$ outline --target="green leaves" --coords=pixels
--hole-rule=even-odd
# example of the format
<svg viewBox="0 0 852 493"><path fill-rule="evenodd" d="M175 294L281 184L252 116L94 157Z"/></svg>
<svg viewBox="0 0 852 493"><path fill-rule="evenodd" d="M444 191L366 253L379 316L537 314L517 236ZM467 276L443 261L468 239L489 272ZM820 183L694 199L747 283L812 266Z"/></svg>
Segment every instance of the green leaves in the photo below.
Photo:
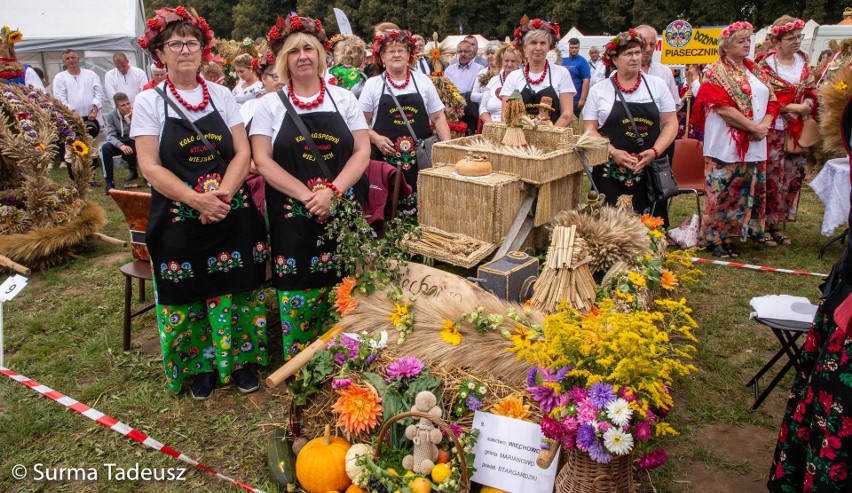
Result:
<svg viewBox="0 0 852 493"><path fill-rule="evenodd" d="M306 405L308 397L318 392L322 383L334 370L333 358L330 352L323 350L316 353L300 371L296 379L290 386L290 390L293 395L293 401L295 406L300 407Z"/></svg>

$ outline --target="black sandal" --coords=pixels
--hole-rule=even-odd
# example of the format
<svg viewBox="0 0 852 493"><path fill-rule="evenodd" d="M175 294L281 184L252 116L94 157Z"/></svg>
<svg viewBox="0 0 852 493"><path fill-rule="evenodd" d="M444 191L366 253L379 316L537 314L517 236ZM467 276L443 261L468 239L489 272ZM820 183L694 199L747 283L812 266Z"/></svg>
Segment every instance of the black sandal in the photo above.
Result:
<svg viewBox="0 0 852 493"><path fill-rule="evenodd" d="M739 257L739 253L737 252L732 243L724 243L724 248L730 257L735 258Z"/></svg>
<svg viewBox="0 0 852 493"><path fill-rule="evenodd" d="M723 244L719 243L720 244L714 244L712 252L711 252L714 257L725 258L729 258L730 254Z"/></svg>
<svg viewBox="0 0 852 493"><path fill-rule="evenodd" d="M777 245L791 245L791 240L787 237L785 235L781 234L776 231L770 232L772 238Z"/></svg>

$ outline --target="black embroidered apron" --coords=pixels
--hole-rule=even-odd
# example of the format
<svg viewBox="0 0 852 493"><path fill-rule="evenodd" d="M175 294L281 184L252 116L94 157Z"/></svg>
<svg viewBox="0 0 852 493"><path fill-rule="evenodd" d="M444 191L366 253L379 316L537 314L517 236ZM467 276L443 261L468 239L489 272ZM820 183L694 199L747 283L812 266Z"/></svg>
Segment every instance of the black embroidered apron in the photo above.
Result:
<svg viewBox="0 0 852 493"><path fill-rule="evenodd" d="M529 81L525 79L526 84L521 92L521 96L524 102L527 114L534 119L539 113L539 109L537 105L541 102L541 97L550 97L552 101L553 112L551 114L551 122L555 125L561 114L561 108L559 96L552 84L552 68L548 62L548 87L536 92L532 88Z"/></svg>
<svg viewBox="0 0 852 493"><path fill-rule="evenodd" d="M230 211L223 221L204 225L199 220L199 212L187 205L168 199L153 188L146 240L152 262L158 303L164 305L187 304L226 294L231 294L257 289L263 281L268 250L262 218L257 210L244 184L232 197ZM162 133L159 156L162 166L172 172L189 187L200 193L210 191L219 187L226 168L199 139L188 123L177 116L170 116L170 109L164 99L166 121ZM210 100L213 111L194 122L216 148L227 164L235 155L232 136L229 128Z"/></svg>
<svg viewBox="0 0 852 493"><path fill-rule="evenodd" d="M407 199L401 199L399 209L409 215L416 215L416 205L418 168L415 157L417 144L412 137L404 121L399 115L399 111L392 97L387 91L387 86L383 83L383 90L375 116L375 122L372 129L380 135L389 138L394 144L397 156L385 156L375 146L371 146L371 159L380 161L384 160L393 165L401 168L406 181L412 188L412 195ZM429 115L413 74L410 82L414 84L415 92L406 94L395 94L404 111L417 138L422 140L431 136L433 132L430 126ZM380 76L385 77L386 73Z"/></svg>
<svg viewBox="0 0 852 493"><path fill-rule="evenodd" d="M644 143L644 149L639 148L633 127L620 99L616 93L610 114L598 131L602 136L607 137L615 148L635 155L653 146L660 134L660 113L651 93L647 81L642 77L652 101L645 103L627 102ZM620 195L632 195L633 210L640 214L649 213L654 204L654 216L663 218L667 225L668 219L665 200L654 203L649 200L647 194L647 184L644 169L637 174L608 160L604 165L592 167L593 179L600 192L606 196L606 203L614 206ZM606 80L601 83L612 83Z"/></svg>
<svg viewBox="0 0 852 493"><path fill-rule="evenodd" d="M273 267L273 284L277 290L296 290L332 286L340 281L337 271L336 242L323 237L326 231L325 224L318 223L299 200L290 197L274 188L267 181L266 188L267 213L269 222ZM353 153L354 141L351 131L338 111L313 111L299 115L313 138L329 169L337 177ZM315 184L329 182L295 124L285 115L285 120L273 142L273 159L287 172L311 189ZM356 200L363 205L367 191L366 178L362 177L350 191L341 190L342 193L353 193ZM329 91L326 96L336 106Z"/></svg>

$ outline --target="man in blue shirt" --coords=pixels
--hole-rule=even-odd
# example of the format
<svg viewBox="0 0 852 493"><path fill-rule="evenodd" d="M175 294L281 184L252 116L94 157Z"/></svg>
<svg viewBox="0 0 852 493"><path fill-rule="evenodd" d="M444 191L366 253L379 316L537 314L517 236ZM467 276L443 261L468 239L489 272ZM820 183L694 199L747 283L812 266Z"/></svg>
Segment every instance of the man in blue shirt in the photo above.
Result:
<svg viewBox="0 0 852 493"><path fill-rule="evenodd" d="M579 56L580 46L580 41L576 38L571 38L568 43L569 49L569 56L562 59L562 65L568 69L574 83L574 87L578 89L574 96L574 114L579 115L585 103L589 88L591 74L589 65L585 58Z"/></svg>

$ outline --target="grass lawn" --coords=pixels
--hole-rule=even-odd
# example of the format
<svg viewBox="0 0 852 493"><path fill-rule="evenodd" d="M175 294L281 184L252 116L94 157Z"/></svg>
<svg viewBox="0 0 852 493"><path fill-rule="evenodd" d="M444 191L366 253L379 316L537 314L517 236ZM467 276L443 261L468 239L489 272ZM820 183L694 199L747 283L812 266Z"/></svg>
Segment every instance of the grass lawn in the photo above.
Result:
<svg viewBox="0 0 852 493"><path fill-rule="evenodd" d="M137 350L121 351L123 278L117 267L130 260L129 249L92 242L75 258L51 270L34 274L21 294L4 306L6 366L97 409L227 475L268 491L275 491L266 478L266 436L271 426L286 424L289 400L284 391L265 389L247 397L230 388L217 390L210 400L199 403L184 395L175 397L167 389L159 356ZM717 266L701 266L707 276L687 296L700 326L697 365L702 371L680 382L674 390L677 405L671 416L681 435L669 441L670 462L661 469L639 477L646 492L765 491L765 480L791 376L787 377L758 411L751 411L752 391L743 385L760 367L777 345L768 329L748 320L750 298L757 295L785 293L816 299L820 278L744 270ZM188 467L184 482L107 481L107 463L117 467L176 468L185 464L126 439L6 378L0 376L0 491L17 492L44 491L105 492L142 491L238 491L205 473ZM811 190L804 187L798 221L787 227L793 246L770 248L750 244L741 246L741 262L827 273L844 246L832 245L823 261L817 258L818 247L827 239L819 235L823 209ZM98 481L32 481L35 465L45 468L73 467L98 469ZM90 197L106 209L109 222L103 233L122 239L128 235L124 220L114 203L97 188ZM156 340L157 330L152 312L134 320L133 344ZM676 200L672 221L676 225L694 206L694 199L684 195ZM272 363L262 377L282 364L280 340L271 335ZM16 464L27 466L30 474L25 480L14 480L11 471ZM126 171L117 171L119 184Z"/></svg>

